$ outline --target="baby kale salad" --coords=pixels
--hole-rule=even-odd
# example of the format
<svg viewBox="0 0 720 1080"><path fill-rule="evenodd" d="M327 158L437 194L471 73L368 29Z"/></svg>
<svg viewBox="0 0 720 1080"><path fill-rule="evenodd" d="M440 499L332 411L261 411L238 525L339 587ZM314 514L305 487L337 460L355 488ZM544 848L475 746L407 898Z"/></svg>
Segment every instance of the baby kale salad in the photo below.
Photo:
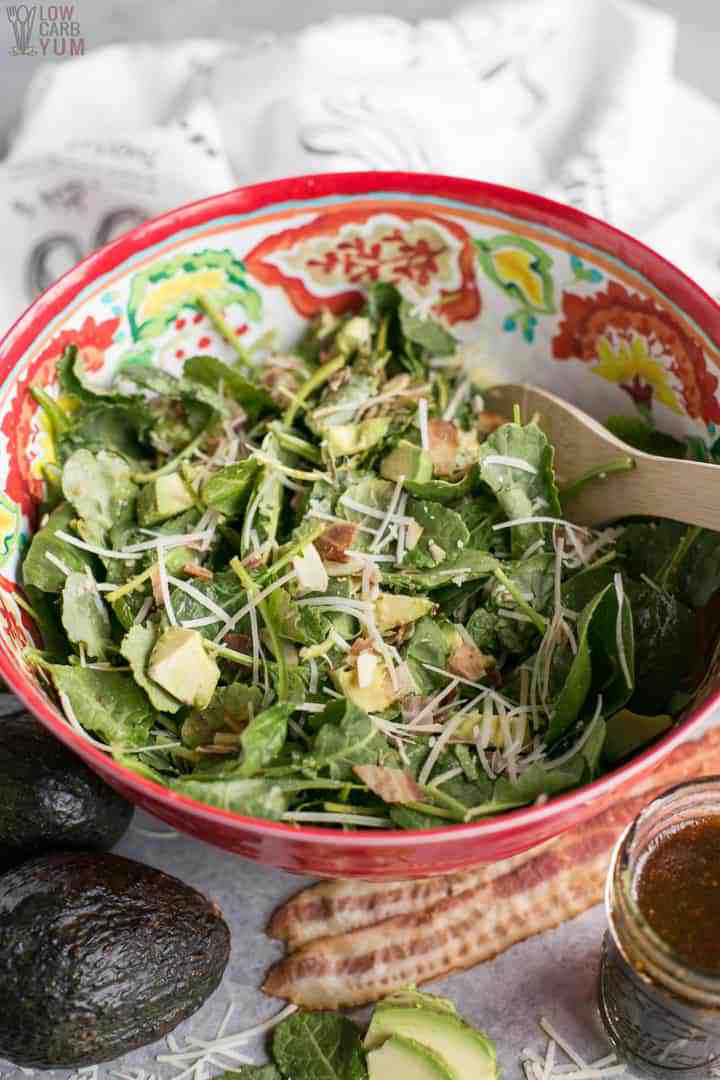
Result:
<svg viewBox="0 0 720 1080"><path fill-rule="evenodd" d="M178 377L150 366L125 366L103 393L89 387L72 346L59 361L60 399L34 390L53 430L58 465L48 469L46 504L23 564L25 595L45 645L27 654L60 699L69 724L127 768L203 803L262 818L327 826L417 829L472 821L554 795L596 777L668 728L698 682L709 635L708 603L720 582L720 546L716 535L667 521L635 520L594 532L568 522L541 420L509 421L487 410L447 329L386 284L375 285L361 314L318 317L290 354L244 350L209 300L198 300L238 354L232 365L211 356L191 356ZM625 437L653 441L650 425L618 420Z"/></svg>

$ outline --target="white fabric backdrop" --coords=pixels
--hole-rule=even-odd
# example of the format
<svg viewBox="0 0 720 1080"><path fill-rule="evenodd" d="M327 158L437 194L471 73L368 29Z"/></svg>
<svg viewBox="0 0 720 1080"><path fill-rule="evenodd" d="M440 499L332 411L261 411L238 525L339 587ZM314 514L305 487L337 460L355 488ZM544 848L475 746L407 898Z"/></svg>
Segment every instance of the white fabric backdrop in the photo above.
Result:
<svg viewBox="0 0 720 1080"><path fill-rule="evenodd" d="M0 168L0 329L10 324L37 292L90 250L148 216L240 184L299 173L361 168L402 168L459 174L529 188L582 207L641 237L676 262L715 294L720 288L720 108L672 78L676 26L671 18L629 0L510 0L461 9L446 20L425 20L414 25L392 17L347 17L316 25L292 37L263 36L240 42L193 40L167 46L113 46L41 71L31 87L9 157Z"/></svg>

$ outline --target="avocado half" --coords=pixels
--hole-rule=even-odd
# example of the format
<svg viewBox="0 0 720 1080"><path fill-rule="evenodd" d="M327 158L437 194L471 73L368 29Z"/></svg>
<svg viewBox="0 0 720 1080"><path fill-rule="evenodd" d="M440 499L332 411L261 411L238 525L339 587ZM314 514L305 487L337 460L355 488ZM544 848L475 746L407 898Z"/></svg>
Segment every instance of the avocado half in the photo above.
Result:
<svg viewBox="0 0 720 1080"><path fill-rule="evenodd" d="M112 854L69 853L43 856L8 871L0 879L0 1057L27 1068L70 1068L107 1061L158 1040L195 1012L220 984L229 957L230 932L218 908L195 890L161 871Z"/></svg>
<svg viewBox="0 0 720 1080"><path fill-rule="evenodd" d="M26 858L51 850L105 850L117 843L127 830L133 815L133 807L24 711L18 715L0 717L0 872Z"/></svg>

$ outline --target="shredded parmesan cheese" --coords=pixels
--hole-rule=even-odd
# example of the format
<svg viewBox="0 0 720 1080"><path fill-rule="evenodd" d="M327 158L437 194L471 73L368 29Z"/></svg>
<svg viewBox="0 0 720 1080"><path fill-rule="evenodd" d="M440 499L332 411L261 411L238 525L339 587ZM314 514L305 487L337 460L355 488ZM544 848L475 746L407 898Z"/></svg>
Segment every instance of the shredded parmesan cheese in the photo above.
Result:
<svg viewBox="0 0 720 1080"><path fill-rule="evenodd" d="M90 553L103 558L112 558L127 561L137 561L138 555L119 552L108 549L83 541L76 537L62 530L57 530L55 536L63 541Z"/></svg>
<svg viewBox="0 0 720 1080"><path fill-rule="evenodd" d="M380 542L390 522L394 518L401 495L405 476L401 475L397 480L386 512L377 531L375 538L371 544L370 551L377 551L380 545Z"/></svg>
<svg viewBox="0 0 720 1080"><path fill-rule="evenodd" d="M177 619L171 603L168 582L168 578L165 565L163 549L161 545L157 545L158 578L162 600L169 621L172 626L178 626Z"/></svg>
<svg viewBox="0 0 720 1080"><path fill-rule="evenodd" d="M499 455L488 455L482 459L481 466L486 464L491 465L499 465L517 469L533 475L537 474L537 469L528 462L520 458L508 455Z"/></svg>
<svg viewBox="0 0 720 1080"><path fill-rule="evenodd" d="M354 827L359 826L381 828L392 828L392 823L389 819L358 814L345 814L329 812L296 811L284 813L282 817L284 821L324 824L340 824Z"/></svg>
<svg viewBox="0 0 720 1080"><path fill-rule="evenodd" d="M397 524L408 525L414 523L414 519L410 517L401 516L394 513L387 517L387 511L381 511L373 507L368 506L359 502L346 494L340 497L339 502L347 508L365 516L378 520L384 523L383 527L387 527L388 521ZM372 531L377 533L377 529Z"/></svg>
<svg viewBox="0 0 720 1080"><path fill-rule="evenodd" d="M296 577L296 573L294 570L289 572L275 582L255 594L252 600L237 612L224 626L215 639L216 642L235 627L243 618L255 609L260 602L261 602L275 590L283 586Z"/></svg>
<svg viewBox="0 0 720 1080"><path fill-rule="evenodd" d="M314 658L310 658L308 662L309 672L310 670L309 692L313 694L317 692L319 675L317 663Z"/></svg>
<svg viewBox="0 0 720 1080"><path fill-rule="evenodd" d="M545 516L526 516L499 523L491 527L496 531L521 525L536 524L544 524L542 523L561 525L571 530L576 530L590 535L590 530L578 525L560 518Z"/></svg>
<svg viewBox="0 0 720 1080"><path fill-rule="evenodd" d="M630 671L624 645L623 630L624 591L621 573L617 572L614 576L614 586L617 598L618 608L616 620L616 642L620 663L625 680L628 687L632 689L633 681Z"/></svg>
<svg viewBox="0 0 720 1080"><path fill-rule="evenodd" d="M67 576L71 574L71 569L59 558L49 551L45 551L45 557L63 573ZM113 589L118 586L113 585Z"/></svg>
<svg viewBox="0 0 720 1080"><path fill-rule="evenodd" d="M460 382L443 415L443 421L452 421L458 409L468 395L471 385L471 379L467 378Z"/></svg>
<svg viewBox="0 0 720 1080"><path fill-rule="evenodd" d="M438 738L428 755L418 776L418 783L422 786L427 784L433 769L438 759L454 733L460 725L463 718L461 713L458 713L447 722L442 733Z"/></svg>
<svg viewBox="0 0 720 1080"><path fill-rule="evenodd" d="M203 607L210 611L220 620L227 622L230 617L226 611L198 589L185 581L168 574L166 574L166 581L188 595Z"/></svg>
<svg viewBox="0 0 720 1080"><path fill-rule="evenodd" d="M206 540L213 535L213 530L205 529L205 530L176 535L164 536L153 534L154 539L127 546L120 551L127 555L154 549L159 545L167 549L189 545Z"/></svg>
<svg viewBox="0 0 720 1080"><path fill-rule="evenodd" d="M417 418L420 432L421 446L423 450L428 451L429 447L428 414L428 402L426 398L420 398L418 402Z"/></svg>

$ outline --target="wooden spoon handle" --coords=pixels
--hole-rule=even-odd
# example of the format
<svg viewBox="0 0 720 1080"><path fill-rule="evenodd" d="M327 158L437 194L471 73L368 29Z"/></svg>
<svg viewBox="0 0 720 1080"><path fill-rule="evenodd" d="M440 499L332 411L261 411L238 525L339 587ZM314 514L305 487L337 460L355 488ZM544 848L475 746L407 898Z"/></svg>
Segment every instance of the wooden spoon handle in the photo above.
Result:
<svg viewBox="0 0 720 1080"><path fill-rule="evenodd" d="M633 515L646 515L671 519L720 531L720 471L716 465L656 457L635 451L632 455L637 467L631 472L613 474L605 481L597 481L580 491L577 497L564 500L564 512L570 520L591 526Z"/></svg>

